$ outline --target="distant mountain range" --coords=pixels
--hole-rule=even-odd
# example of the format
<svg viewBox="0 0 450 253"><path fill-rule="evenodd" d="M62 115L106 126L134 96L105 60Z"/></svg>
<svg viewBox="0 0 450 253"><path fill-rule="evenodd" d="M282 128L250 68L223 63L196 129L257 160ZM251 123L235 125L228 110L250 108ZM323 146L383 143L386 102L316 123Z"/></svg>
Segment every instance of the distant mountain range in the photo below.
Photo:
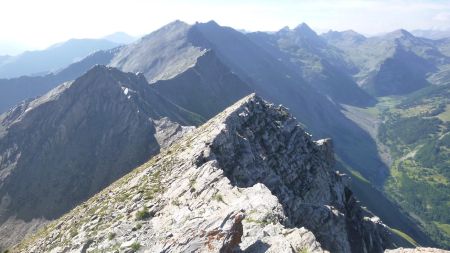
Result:
<svg viewBox="0 0 450 253"><path fill-rule="evenodd" d="M3 55L5 56L0 56L0 78L13 78L23 76L36 76L54 73L63 69L71 64L81 60L90 54L100 50L105 50L114 48L120 45L132 43L138 39L122 32L117 32L98 39L73 39L60 43L55 44L43 50L27 51L15 56Z"/></svg>
<svg viewBox="0 0 450 253"><path fill-rule="evenodd" d="M83 59L86 56L99 50L117 47L120 44L103 39L74 39L51 46L45 50L33 51L27 51L19 55L10 57L0 62L0 78L12 78L27 75L44 75L49 73L56 72L73 63Z"/></svg>
<svg viewBox="0 0 450 253"><path fill-rule="evenodd" d="M431 74L439 72L443 68L450 63L450 59L446 52L442 47L441 42L423 38L419 38L404 30L400 30L377 37L367 38L363 36L350 31L344 32L330 32L322 35L323 38L333 45L345 52L346 56L352 61L359 70L353 75L358 84L369 93L378 96L405 94L419 89L431 84L427 79Z"/></svg>
<svg viewBox="0 0 450 253"><path fill-rule="evenodd" d="M450 38L450 30L412 30L411 33L418 37L420 37L437 40L438 39Z"/></svg>
<svg viewBox="0 0 450 253"><path fill-rule="evenodd" d="M175 21L130 44L122 45L108 41L104 45L110 49L97 51L53 73L0 80L0 112L6 112L0 116L0 233L2 245L9 246L43 224L59 217L158 153L191 129L212 118L240 99L253 92L274 103L286 106L306 130L318 138L332 137L335 146L337 162L336 168L353 176L351 184L354 193L368 209L372 211L391 227L391 232L403 243L448 247L446 234L434 222L447 225L447 216L435 216L413 211L395 191L400 188L392 183L393 179L401 180L391 173L397 159L405 159L394 154L392 142L397 134L385 133L384 139L378 135L383 132L383 124L391 124L387 119L387 111L405 110L401 117L408 117L407 107L393 107L392 99L411 99L423 90L446 89L450 70L450 41L419 38L404 30L369 38L352 31L329 32L319 36L304 23L293 29L285 28L273 33L258 32L245 34L212 21L190 25L180 21ZM44 52L81 47L79 40L49 48ZM122 34L114 34L110 39L118 41L133 40ZM437 114L429 117L436 117L447 110L445 101ZM437 127L445 137L445 119ZM255 133L264 140L264 129L255 129ZM433 108L439 99L433 97L433 103L422 108ZM102 46L105 39L87 42ZM243 183L250 175L236 175ZM242 146L237 152L247 152L250 147ZM265 149L258 157L277 150ZM2 57L0 62L9 62L11 57ZM421 99L427 102L431 95L422 95ZM439 179L448 177L438 170ZM250 138L251 134L243 131L241 135ZM275 159L269 163L284 163ZM405 155L414 150L404 149ZM419 140L427 140L424 134ZM444 201L450 201L442 194Z"/></svg>

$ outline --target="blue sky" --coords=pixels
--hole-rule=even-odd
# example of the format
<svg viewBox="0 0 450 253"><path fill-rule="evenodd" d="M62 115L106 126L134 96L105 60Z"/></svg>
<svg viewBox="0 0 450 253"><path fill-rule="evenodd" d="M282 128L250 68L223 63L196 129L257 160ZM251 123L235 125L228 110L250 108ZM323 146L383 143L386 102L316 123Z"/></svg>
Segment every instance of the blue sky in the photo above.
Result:
<svg viewBox="0 0 450 253"><path fill-rule="evenodd" d="M417 29L436 29L443 30L450 29L450 1L436 0L381 0L377 1L371 0L259 0L216 0L191 0L187 1L175 0L63 0L13 0L0 2L0 43L11 42L24 45L28 48L45 48L51 44L73 38L99 37L118 31L123 31L133 35L141 35L146 34L178 18L191 24L197 21L204 22L212 19L216 20L219 24L252 31L259 30L277 30L284 26L294 27L301 22L305 22L317 31L322 32L329 29L338 30L352 29L365 34L377 34L403 28L410 30Z"/></svg>

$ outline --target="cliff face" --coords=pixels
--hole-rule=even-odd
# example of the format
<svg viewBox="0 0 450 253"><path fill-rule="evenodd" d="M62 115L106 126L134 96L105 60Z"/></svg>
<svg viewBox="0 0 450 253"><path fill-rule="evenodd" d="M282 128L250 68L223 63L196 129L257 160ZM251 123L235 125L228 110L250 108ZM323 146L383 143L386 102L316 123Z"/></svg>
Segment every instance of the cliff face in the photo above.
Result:
<svg viewBox="0 0 450 253"><path fill-rule="evenodd" d="M361 209L347 187L343 176L333 170L334 157L330 140L312 141L311 136L304 132L295 119L282 107L269 104L254 95L250 95L227 109L200 127L186 135L149 161L82 204L32 237L27 239L13 249L14 252L86 252L96 249L108 251L121 250L128 252L292 252L381 252L390 245L389 236L385 226L374 218L364 217Z"/></svg>

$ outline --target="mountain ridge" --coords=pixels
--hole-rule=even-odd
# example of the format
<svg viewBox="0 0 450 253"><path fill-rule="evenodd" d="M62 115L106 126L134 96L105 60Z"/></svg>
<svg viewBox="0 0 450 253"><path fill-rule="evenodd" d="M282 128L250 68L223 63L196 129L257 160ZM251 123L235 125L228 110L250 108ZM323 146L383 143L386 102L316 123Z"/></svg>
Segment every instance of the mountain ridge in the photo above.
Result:
<svg viewBox="0 0 450 253"><path fill-rule="evenodd" d="M52 249L57 251L128 249L137 249L153 251L173 251L232 252L237 249L259 251L269 249L274 252L289 252L303 250L314 252L360 252L364 250L371 252L381 252L391 245L383 225L375 220L363 219L362 212L344 184L341 177L332 170L333 156L330 140L313 141L283 107L271 105L252 94L241 100L186 136L159 155L121 179L33 237L12 249L16 252L46 251ZM284 153L272 153L274 148L287 149ZM300 210L307 213L313 219L303 219ZM260 132L262 127L266 130L265 134ZM292 175L299 176L298 181ZM139 233L144 229L148 233Z"/></svg>

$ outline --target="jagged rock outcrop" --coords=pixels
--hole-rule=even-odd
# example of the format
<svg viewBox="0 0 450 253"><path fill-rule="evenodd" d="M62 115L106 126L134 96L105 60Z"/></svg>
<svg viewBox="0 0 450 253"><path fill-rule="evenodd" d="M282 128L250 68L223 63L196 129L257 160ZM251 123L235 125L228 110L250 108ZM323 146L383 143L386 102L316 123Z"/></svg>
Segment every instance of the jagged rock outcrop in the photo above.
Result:
<svg viewBox="0 0 450 253"><path fill-rule="evenodd" d="M48 226L12 249L13 252L88 252L92 250L134 252L347 252L381 252L390 245L389 236L385 226L374 218L363 217L362 210L346 185L345 177L333 170L333 154L330 140L313 141L310 135L305 132L285 108L267 103L255 95L250 95L227 109L200 127L186 135L149 161Z"/></svg>
<svg viewBox="0 0 450 253"><path fill-rule="evenodd" d="M26 234L48 220L56 219L71 209L141 164L188 131L202 120L200 116L185 110L167 100L151 87L141 74L124 73L116 69L103 66L96 66L77 80L63 84L38 99L23 103L8 112L0 116L0 248L16 243Z"/></svg>

